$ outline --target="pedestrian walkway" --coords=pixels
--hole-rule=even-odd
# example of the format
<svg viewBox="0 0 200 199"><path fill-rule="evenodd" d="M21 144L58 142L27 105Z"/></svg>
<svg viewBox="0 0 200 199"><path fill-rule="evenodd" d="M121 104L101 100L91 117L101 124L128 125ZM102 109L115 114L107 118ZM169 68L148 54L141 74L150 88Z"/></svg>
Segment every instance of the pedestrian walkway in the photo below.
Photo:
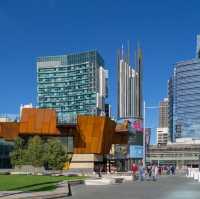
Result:
<svg viewBox="0 0 200 199"><path fill-rule="evenodd" d="M157 181L144 181L128 182L120 184L109 185L101 186L90 186L82 185L72 186L72 195L71 199L132 199L200 199L200 183L189 178L177 176L163 176ZM29 199L29 198L34 199L43 199L64 198L68 198L67 196L68 190L66 185L62 186L64 187L60 187L53 191L41 192L28 193L10 192L0 192L0 198L11 199L20 199L24 198Z"/></svg>
<svg viewBox="0 0 200 199"><path fill-rule="evenodd" d="M139 182L141 181L123 183L123 184L103 186L86 186L81 185L81 186L74 187L73 192L73 196L70 198L77 199L107 199L200 199L200 183L194 181L185 177L175 176L163 176L157 181L145 181Z"/></svg>

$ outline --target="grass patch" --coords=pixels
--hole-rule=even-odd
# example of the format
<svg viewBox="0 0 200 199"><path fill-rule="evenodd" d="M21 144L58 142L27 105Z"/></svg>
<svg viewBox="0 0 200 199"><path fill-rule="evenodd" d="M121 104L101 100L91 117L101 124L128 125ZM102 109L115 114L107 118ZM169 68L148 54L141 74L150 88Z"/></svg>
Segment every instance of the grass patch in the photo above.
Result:
<svg viewBox="0 0 200 199"><path fill-rule="evenodd" d="M17 190L29 192L36 191L46 191L53 190L56 188L56 184L64 180L72 180L85 179L85 177L73 176L74 177L60 176L43 176L15 175L0 175L0 191L10 191Z"/></svg>

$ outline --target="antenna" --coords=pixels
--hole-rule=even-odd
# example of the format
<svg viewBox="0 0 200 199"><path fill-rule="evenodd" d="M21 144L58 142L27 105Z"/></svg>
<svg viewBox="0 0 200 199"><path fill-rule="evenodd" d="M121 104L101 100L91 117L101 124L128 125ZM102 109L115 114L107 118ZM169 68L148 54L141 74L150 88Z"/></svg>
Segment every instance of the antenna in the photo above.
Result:
<svg viewBox="0 0 200 199"><path fill-rule="evenodd" d="M127 44L128 51L127 56L127 60L129 66L130 64L130 41L128 39Z"/></svg>
<svg viewBox="0 0 200 199"><path fill-rule="evenodd" d="M122 42L122 47L121 52L122 60L124 56L124 51L123 44Z"/></svg>

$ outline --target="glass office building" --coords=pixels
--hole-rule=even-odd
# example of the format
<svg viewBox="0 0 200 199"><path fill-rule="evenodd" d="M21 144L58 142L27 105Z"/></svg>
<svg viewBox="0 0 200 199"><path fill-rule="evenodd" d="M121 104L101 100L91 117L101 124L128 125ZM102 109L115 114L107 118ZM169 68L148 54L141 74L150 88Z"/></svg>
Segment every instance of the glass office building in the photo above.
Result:
<svg viewBox="0 0 200 199"><path fill-rule="evenodd" d="M175 65L174 76L174 106L173 125L173 129L176 138L185 138L200 139L200 59L198 58L193 60L180 62Z"/></svg>
<svg viewBox="0 0 200 199"><path fill-rule="evenodd" d="M172 142L175 142L177 138L200 139L200 35L197 35L197 41L196 54L195 58L190 60L186 61L179 62L175 64L173 74L168 83L168 97L169 101L168 116L168 126L171 139Z"/></svg>
<svg viewBox="0 0 200 199"><path fill-rule="evenodd" d="M105 111L105 100L107 96L107 85L108 71L104 69L105 65L103 59L97 51L90 51L81 53L56 56L51 56L39 57L37 60L37 82L38 104L39 108L52 108L57 111L58 115L59 122L70 123L75 121L77 114L81 114L104 115Z"/></svg>

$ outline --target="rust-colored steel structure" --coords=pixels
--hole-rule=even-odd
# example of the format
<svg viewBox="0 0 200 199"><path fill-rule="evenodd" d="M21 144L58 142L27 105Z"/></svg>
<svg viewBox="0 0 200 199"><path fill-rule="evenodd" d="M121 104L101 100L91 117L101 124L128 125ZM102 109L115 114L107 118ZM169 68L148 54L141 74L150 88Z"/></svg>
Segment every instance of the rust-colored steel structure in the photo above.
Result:
<svg viewBox="0 0 200 199"><path fill-rule="evenodd" d="M25 108L22 110L22 114L20 122L20 129L19 134L22 135L32 134L35 135L46 135L53 136L60 135L60 133L56 126L56 112L53 110L49 109Z"/></svg>
<svg viewBox="0 0 200 199"><path fill-rule="evenodd" d="M91 153L100 154L105 154L109 153L111 147L113 134L114 134L116 124L108 118L107 117L89 116L78 116L77 121L77 130L75 136L75 148L74 152L77 154L85 153L87 154L93 152Z"/></svg>
<svg viewBox="0 0 200 199"><path fill-rule="evenodd" d="M19 132L19 123L15 122L0 122L0 138L4 138L6 140L13 140L18 136Z"/></svg>
<svg viewBox="0 0 200 199"><path fill-rule="evenodd" d="M67 125L69 124L61 125L57 124L57 118L55 110L49 109L27 108L23 108L21 118L19 122L0 122L0 138L3 138L7 140L14 140L18 136L31 136L35 135L46 136L74 136L74 153L79 154L108 154L110 150L112 144L127 144L128 140L128 131L126 125L122 127L116 127L116 123L107 117L103 116L99 116L79 115L77 118L77 125Z"/></svg>

